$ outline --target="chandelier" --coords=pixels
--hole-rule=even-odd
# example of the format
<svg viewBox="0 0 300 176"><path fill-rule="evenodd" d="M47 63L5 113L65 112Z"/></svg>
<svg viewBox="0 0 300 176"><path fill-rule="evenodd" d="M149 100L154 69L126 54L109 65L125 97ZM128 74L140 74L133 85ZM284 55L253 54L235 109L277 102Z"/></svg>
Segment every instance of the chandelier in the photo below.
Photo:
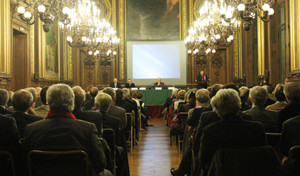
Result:
<svg viewBox="0 0 300 176"><path fill-rule="evenodd" d="M100 19L100 11L95 4L95 3L88 0L82 0L84 1L79 0L76 4L75 8L73 8L70 12L70 23L66 24L62 22L59 23L60 28L62 32L66 35L66 37L68 44L72 47L85 47L89 45L93 45L97 46L100 42L100 38L96 38L95 36L100 36L100 34L106 31L109 27L109 23L104 20L102 22Z"/></svg>
<svg viewBox="0 0 300 176"><path fill-rule="evenodd" d="M18 7L17 8L17 12L21 19L26 22L30 25L34 24L37 20L39 18L44 24L43 23L43 28L45 32L48 32L50 28L50 25L55 21L53 20L57 19L65 24L67 24L70 22L68 18L69 16L70 9L74 7L75 3L75 0L18 0L17 3Z"/></svg>
<svg viewBox="0 0 300 176"><path fill-rule="evenodd" d="M214 54L220 45L229 46L232 42L234 38L234 33L238 30L240 25L240 21L235 16L235 8L231 6L224 3L216 4L218 3L212 3L205 0L204 6L199 10L200 16L194 23L194 27L189 29L189 36L185 39L185 43L188 49L188 53L199 54L205 53L206 54Z"/></svg>
<svg viewBox="0 0 300 176"><path fill-rule="evenodd" d="M224 0L226 4L231 5L237 8L239 12L240 16L240 17L243 21L243 28L247 31L249 30L254 21L257 15L258 16L259 16L261 20L267 22L271 19L270 18L274 13L273 5L276 3L276 0Z"/></svg>

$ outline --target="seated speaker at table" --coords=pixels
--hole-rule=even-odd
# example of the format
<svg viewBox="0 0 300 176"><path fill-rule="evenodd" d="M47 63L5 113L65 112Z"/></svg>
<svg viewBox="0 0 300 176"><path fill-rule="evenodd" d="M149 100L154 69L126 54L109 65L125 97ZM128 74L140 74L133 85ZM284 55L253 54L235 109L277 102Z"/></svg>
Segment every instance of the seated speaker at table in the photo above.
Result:
<svg viewBox="0 0 300 176"><path fill-rule="evenodd" d="M117 78L114 78L113 82L110 84L110 87L115 88L121 88L121 84L119 83Z"/></svg>
<svg viewBox="0 0 300 176"><path fill-rule="evenodd" d="M156 84L155 82L154 87L163 87L165 85L163 84L165 83L161 82L161 78L158 78Z"/></svg>
<svg viewBox="0 0 300 176"><path fill-rule="evenodd" d="M135 84L131 82L133 81L130 79L129 78L125 86L126 88L130 88L135 87Z"/></svg>

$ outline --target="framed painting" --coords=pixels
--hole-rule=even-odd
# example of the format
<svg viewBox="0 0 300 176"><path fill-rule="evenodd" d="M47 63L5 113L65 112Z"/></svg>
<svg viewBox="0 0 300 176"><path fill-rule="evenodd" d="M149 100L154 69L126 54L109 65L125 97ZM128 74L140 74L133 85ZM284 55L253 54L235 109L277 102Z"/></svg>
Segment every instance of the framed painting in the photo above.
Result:
<svg viewBox="0 0 300 176"><path fill-rule="evenodd" d="M147 1L143 0L126 0L126 39L129 40L180 40L180 0L151 0Z"/></svg>
<svg viewBox="0 0 300 176"><path fill-rule="evenodd" d="M60 58L59 49L59 30L58 25L57 23L53 23L50 27L50 31L45 34L45 75L46 79L57 80L59 80L59 62Z"/></svg>

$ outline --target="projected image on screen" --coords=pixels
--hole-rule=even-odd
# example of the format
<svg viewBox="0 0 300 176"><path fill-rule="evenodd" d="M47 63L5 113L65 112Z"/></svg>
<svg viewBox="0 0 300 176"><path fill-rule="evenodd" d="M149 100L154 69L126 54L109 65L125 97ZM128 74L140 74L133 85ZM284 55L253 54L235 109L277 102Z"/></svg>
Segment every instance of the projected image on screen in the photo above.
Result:
<svg viewBox="0 0 300 176"><path fill-rule="evenodd" d="M134 44L132 48L132 63L133 79L151 79L162 78L173 79L180 78L180 44Z"/></svg>

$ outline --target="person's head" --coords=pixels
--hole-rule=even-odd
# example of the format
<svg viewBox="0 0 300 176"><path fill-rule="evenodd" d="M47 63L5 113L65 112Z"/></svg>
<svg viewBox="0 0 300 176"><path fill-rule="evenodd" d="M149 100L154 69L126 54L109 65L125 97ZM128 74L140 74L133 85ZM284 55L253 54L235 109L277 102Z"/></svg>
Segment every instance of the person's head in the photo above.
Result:
<svg viewBox="0 0 300 176"><path fill-rule="evenodd" d="M40 97L40 93L42 89L41 87L35 87L35 89L37 93L37 97Z"/></svg>
<svg viewBox="0 0 300 176"><path fill-rule="evenodd" d="M250 89L250 95L249 93L250 99L250 101L256 106L260 107L264 107L265 104L268 98L268 93L266 89L260 86L256 86Z"/></svg>
<svg viewBox="0 0 300 176"><path fill-rule="evenodd" d="M21 89L14 93L13 100L13 106L15 111L27 112L27 110L31 107L33 102L33 98L32 93L31 93L28 91L24 89Z"/></svg>
<svg viewBox="0 0 300 176"><path fill-rule="evenodd" d="M138 92L137 94L137 98L141 100L143 97L143 93L142 92Z"/></svg>
<svg viewBox="0 0 300 176"><path fill-rule="evenodd" d="M54 112L72 112L74 109L74 98L75 96L73 91L70 86L69 86L65 84L55 84L51 86L50 86L46 94L47 99L50 110Z"/></svg>
<svg viewBox="0 0 300 176"><path fill-rule="evenodd" d="M249 92L250 92L248 88L249 87L241 86L243 87L239 88L240 94L240 98L242 103L246 103L248 101L249 97Z"/></svg>
<svg viewBox="0 0 300 176"><path fill-rule="evenodd" d="M128 84L131 84L132 82L132 80L130 79L128 79Z"/></svg>
<svg viewBox="0 0 300 176"><path fill-rule="evenodd" d="M93 86L94 85L89 85L86 89L86 93L88 93L89 94L91 90L90 90Z"/></svg>
<svg viewBox="0 0 300 176"><path fill-rule="evenodd" d="M112 99L111 96L105 93L100 93L96 96L95 101L95 108L102 112L107 112L109 109L112 103Z"/></svg>
<svg viewBox="0 0 300 176"><path fill-rule="evenodd" d="M286 101L286 100L285 96L283 92L284 84L277 84L272 94L275 95L275 96L277 100L278 101L283 102L281 101Z"/></svg>
<svg viewBox="0 0 300 176"><path fill-rule="evenodd" d="M232 89L238 92L238 94L240 94L239 89L234 83L230 83L225 85L221 88L224 89Z"/></svg>
<svg viewBox="0 0 300 176"><path fill-rule="evenodd" d="M209 91L206 89L199 89L196 93L196 101L200 104L208 104L210 100Z"/></svg>
<svg viewBox="0 0 300 176"><path fill-rule="evenodd" d="M297 84L293 82L288 82L290 83L285 84L283 91L287 100L287 101L291 102L290 101L299 99L300 94L299 92L299 88Z"/></svg>
<svg viewBox="0 0 300 176"><path fill-rule="evenodd" d="M137 91L133 90L132 89L131 94L132 98L137 99Z"/></svg>
<svg viewBox="0 0 300 176"><path fill-rule="evenodd" d="M103 93L105 93L111 96L112 100L115 101L116 99L116 92L113 88L109 87L107 87L103 89Z"/></svg>
<svg viewBox="0 0 300 176"><path fill-rule="evenodd" d="M28 91L32 94L33 98L33 103L35 103L37 99L37 93L35 88L31 87L24 89Z"/></svg>
<svg viewBox="0 0 300 176"><path fill-rule="evenodd" d="M202 77L204 75L204 71L201 70L200 73Z"/></svg>
<svg viewBox="0 0 300 176"><path fill-rule="evenodd" d="M178 89L176 88L175 87L172 91L172 96L173 96L177 97Z"/></svg>
<svg viewBox="0 0 300 176"><path fill-rule="evenodd" d="M272 94L272 93L274 90L273 86L268 85L266 88L268 93L268 94Z"/></svg>
<svg viewBox="0 0 300 176"><path fill-rule="evenodd" d="M114 78L113 82L116 83L118 82L118 79L116 78Z"/></svg>
<svg viewBox="0 0 300 176"><path fill-rule="evenodd" d="M211 98L216 95L217 92L221 89L222 89L222 86L224 85L220 84L214 84L211 89L210 94L210 96Z"/></svg>
<svg viewBox="0 0 300 176"><path fill-rule="evenodd" d="M232 89L222 89L217 92L217 94L212 98L211 103L211 104L214 110L219 116L223 118L227 116L232 116L236 115L239 111L241 107L241 103L240 98L237 92L238 91L236 91Z"/></svg>
<svg viewBox="0 0 300 176"><path fill-rule="evenodd" d="M118 89L116 92L116 100L120 100L123 99L123 93L121 89Z"/></svg>
<svg viewBox="0 0 300 176"><path fill-rule="evenodd" d="M72 89L74 93L75 99L74 103L75 105L75 109L80 109L84 104L86 97L86 92L79 86L74 86Z"/></svg>
<svg viewBox="0 0 300 176"><path fill-rule="evenodd" d="M289 80L288 78L285 78L285 84L287 84Z"/></svg>
<svg viewBox="0 0 300 176"><path fill-rule="evenodd" d="M158 78L157 81L158 82L160 83L161 82L161 78Z"/></svg>
<svg viewBox="0 0 300 176"><path fill-rule="evenodd" d="M186 91L184 90L180 90L178 93L178 98L182 100L184 100L185 95Z"/></svg>
<svg viewBox="0 0 300 176"><path fill-rule="evenodd" d="M90 94L93 98L97 96L98 92L98 88L96 87L91 87L90 90Z"/></svg>
<svg viewBox="0 0 300 176"><path fill-rule="evenodd" d="M123 98L126 98L124 99L129 98L130 98L130 90L127 88L123 88L122 90L123 94Z"/></svg>
<svg viewBox="0 0 300 176"><path fill-rule="evenodd" d="M47 103L46 94L49 87L46 87L42 88L42 89L40 93L41 102L46 105L47 105Z"/></svg>
<svg viewBox="0 0 300 176"><path fill-rule="evenodd" d="M0 106L6 106L9 100L9 95L6 89L4 89L0 88Z"/></svg>

